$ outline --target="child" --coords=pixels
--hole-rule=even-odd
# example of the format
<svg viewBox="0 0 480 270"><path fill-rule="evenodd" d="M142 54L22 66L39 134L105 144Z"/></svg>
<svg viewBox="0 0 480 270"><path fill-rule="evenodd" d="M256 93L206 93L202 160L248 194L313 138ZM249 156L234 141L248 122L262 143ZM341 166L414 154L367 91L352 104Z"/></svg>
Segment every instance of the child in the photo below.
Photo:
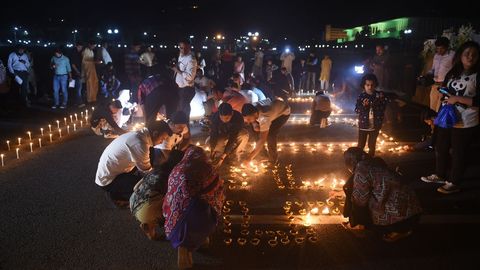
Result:
<svg viewBox="0 0 480 270"><path fill-rule="evenodd" d="M332 110L331 108L331 104L330 100L328 96L323 93L325 92L321 90L317 92L312 104L311 110L310 125L313 126L320 124L320 127L323 128L327 126L328 124L327 119L330 115Z"/></svg>
<svg viewBox="0 0 480 270"><path fill-rule="evenodd" d="M107 64L104 74L102 74L100 83L101 87L102 95L106 98L117 98L118 96L118 90L120 86L120 82L117 78L114 70L113 65L111 62Z"/></svg>
<svg viewBox="0 0 480 270"><path fill-rule="evenodd" d="M375 152L376 140L383 123L386 106L388 101L383 92L375 90L378 85L378 80L374 74L366 74L361 81L361 86L364 90L357 99L355 108L355 112L359 114L359 131L358 146L360 149L364 149L368 136L369 155L374 156Z"/></svg>

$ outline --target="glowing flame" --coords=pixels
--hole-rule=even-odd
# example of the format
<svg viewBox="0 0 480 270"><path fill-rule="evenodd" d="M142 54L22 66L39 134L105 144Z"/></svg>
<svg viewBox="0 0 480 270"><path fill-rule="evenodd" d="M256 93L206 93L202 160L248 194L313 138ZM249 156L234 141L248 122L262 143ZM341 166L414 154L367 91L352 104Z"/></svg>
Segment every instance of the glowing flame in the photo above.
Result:
<svg viewBox="0 0 480 270"><path fill-rule="evenodd" d="M309 212L306 216L304 226L310 226L312 223L311 216Z"/></svg>
<svg viewBox="0 0 480 270"><path fill-rule="evenodd" d="M311 209L310 213L314 215L317 215L319 213L319 209L316 207L312 209Z"/></svg>
<svg viewBox="0 0 480 270"><path fill-rule="evenodd" d="M327 215L331 212L330 211L328 207L326 207L322 210L322 214Z"/></svg>

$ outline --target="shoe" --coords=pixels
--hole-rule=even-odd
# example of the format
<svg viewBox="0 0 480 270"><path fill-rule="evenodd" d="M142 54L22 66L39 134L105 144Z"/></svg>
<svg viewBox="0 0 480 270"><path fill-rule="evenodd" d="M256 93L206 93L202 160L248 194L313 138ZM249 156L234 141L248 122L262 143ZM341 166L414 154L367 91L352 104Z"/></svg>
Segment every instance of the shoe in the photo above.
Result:
<svg viewBox="0 0 480 270"><path fill-rule="evenodd" d="M65 105L62 105L58 108L63 109L67 108L66 107Z"/></svg>
<svg viewBox="0 0 480 270"><path fill-rule="evenodd" d="M388 233L383 236L383 240L387 242L395 242L399 240L407 237L411 235L412 233L411 229L410 231L404 232L403 233L395 232Z"/></svg>
<svg viewBox="0 0 480 270"><path fill-rule="evenodd" d="M50 108L52 109L57 109L59 107L55 105Z"/></svg>
<svg viewBox="0 0 480 270"><path fill-rule="evenodd" d="M445 182L444 180L435 174L432 174L432 175L424 177L421 177L421 180L427 183L433 183L444 184Z"/></svg>
<svg viewBox="0 0 480 270"><path fill-rule="evenodd" d="M455 193L460 191L460 188L456 185L450 182L446 181L445 180L445 184L437 189L437 191L444 194L448 194Z"/></svg>

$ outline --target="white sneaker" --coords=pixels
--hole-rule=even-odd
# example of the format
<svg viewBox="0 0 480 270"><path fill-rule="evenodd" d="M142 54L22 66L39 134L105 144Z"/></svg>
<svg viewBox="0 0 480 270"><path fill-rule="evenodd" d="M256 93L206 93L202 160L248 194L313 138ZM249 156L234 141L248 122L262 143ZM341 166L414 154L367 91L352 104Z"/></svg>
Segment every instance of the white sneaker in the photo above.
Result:
<svg viewBox="0 0 480 270"><path fill-rule="evenodd" d="M446 181L445 180L445 184L437 189L438 192L445 194L449 194L453 193L461 191L460 190L460 188L456 185L450 182Z"/></svg>
<svg viewBox="0 0 480 270"><path fill-rule="evenodd" d="M427 183L433 183L444 184L445 182L444 180L435 174L431 174L433 175L421 177L421 180Z"/></svg>

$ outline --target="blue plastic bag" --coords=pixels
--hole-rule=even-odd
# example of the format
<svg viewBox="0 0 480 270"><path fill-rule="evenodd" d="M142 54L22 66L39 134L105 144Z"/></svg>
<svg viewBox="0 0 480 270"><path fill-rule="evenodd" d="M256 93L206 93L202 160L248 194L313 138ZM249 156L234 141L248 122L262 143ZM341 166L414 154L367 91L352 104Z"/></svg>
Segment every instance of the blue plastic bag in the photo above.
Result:
<svg viewBox="0 0 480 270"><path fill-rule="evenodd" d="M442 128L452 128L458 120L456 113L455 106L450 104L444 104L440 109L437 116L434 121L434 124Z"/></svg>

